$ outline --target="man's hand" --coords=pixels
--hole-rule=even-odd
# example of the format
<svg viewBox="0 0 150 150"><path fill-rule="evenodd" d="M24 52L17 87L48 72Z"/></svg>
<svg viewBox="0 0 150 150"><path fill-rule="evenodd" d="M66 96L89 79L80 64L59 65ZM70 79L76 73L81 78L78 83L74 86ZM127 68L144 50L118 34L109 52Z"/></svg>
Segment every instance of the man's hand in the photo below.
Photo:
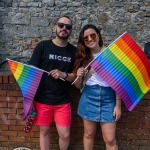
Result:
<svg viewBox="0 0 150 150"><path fill-rule="evenodd" d="M64 72L59 71L61 70L55 69L53 70L52 70L47 74L50 75L54 78L57 79L63 78L62 79L66 77L66 73Z"/></svg>

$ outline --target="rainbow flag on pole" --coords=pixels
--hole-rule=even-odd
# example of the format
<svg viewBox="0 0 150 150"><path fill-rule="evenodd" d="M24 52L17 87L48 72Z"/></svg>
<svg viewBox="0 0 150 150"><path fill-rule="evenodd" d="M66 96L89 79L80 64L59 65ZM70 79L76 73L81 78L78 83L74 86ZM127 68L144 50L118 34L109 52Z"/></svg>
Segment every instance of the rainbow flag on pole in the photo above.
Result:
<svg viewBox="0 0 150 150"><path fill-rule="evenodd" d="M45 71L35 67L21 63L8 59L7 60L8 64L13 75L20 88L24 99L23 103L24 113L24 121L30 112L32 108L32 103L36 92L40 82L43 72L45 72Z"/></svg>
<svg viewBox="0 0 150 150"><path fill-rule="evenodd" d="M117 39L112 43L97 57L89 64L101 78L103 78L117 93L121 98L125 104L128 109L128 110L132 111L142 98L148 91L150 87L150 63L143 51L131 37L127 32L125 32Z"/></svg>

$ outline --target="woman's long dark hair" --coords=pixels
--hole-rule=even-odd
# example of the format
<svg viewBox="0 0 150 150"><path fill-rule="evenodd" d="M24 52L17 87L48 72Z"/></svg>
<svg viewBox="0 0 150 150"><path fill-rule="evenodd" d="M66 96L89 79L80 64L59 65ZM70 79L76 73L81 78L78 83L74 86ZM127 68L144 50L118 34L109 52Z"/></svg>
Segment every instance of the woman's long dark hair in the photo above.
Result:
<svg viewBox="0 0 150 150"><path fill-rule="evenodd" d="M94 29L99 37L99 46L102 47L103 47L103 42L102 37L100 31L95 25L91 24L88 24L84 26L81 31L79 35L78 43L77 46L76 57L74 67L74 71L72 71L76 73L78 68L82 67L86 67L91 60L92 62L93 57L91 51L88 47L86 47L84 42L83 39L85 30L90 29L88 28L93 29Z"/></svg>

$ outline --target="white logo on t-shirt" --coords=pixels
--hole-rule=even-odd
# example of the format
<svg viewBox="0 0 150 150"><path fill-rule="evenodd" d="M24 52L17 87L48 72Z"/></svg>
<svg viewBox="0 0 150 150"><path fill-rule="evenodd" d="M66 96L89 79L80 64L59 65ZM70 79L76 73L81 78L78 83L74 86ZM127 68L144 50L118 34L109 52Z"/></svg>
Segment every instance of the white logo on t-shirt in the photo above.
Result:
<svg viewBox="0 0 150 150"><path fill-rule="evenodd" d="M49 54L49 59L57 60L67 62L65 61L70 62L71 62L71 57L67 57L63 56L65 57L52 54Z"/></svg>

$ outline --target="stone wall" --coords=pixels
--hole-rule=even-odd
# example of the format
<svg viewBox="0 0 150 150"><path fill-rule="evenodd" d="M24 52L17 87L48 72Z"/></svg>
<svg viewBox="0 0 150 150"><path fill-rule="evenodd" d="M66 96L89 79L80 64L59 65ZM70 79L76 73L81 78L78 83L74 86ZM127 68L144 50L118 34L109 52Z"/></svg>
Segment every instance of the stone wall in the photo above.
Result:
<svg viewBox="0 0 150 150"><path fill-rule="evenodd" d="M70 40L70 42L76 45L79 32L83 25L88 23L92 23L96 25L100 28L102 28L102 33L105 45L107 46L120 35L125 31L128 31L131 35L139 44L143 48L144 44L149 41L150 30L150 0L0 0L0 62L6 59L6 57L11 59L20 60L23 62L27 62L29 59L36 44L43 39L47 39L51 38L56 35L53 27L55 23L56 19L62 15L67 15L71 17L73 21L73 31ZM3 69L7 69L4 66Z"/></svg>

